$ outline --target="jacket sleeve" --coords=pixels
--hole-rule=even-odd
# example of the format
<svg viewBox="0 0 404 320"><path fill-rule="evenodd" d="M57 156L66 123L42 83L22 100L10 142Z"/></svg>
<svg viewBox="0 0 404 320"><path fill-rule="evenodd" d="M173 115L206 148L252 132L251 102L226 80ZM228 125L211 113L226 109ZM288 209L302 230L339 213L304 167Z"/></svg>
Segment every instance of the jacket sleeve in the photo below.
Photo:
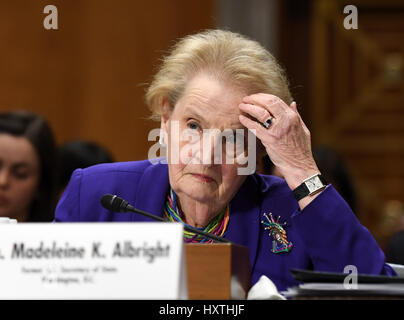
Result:
<svg viewBox="0 0 404 320"><path fill-rule="evenodd" d="M385 263L385 258L384 254L371 234L358 220L346 202L330 184L325 190L307 206L302 210L297 210L292 216L292 221L312 261L314 269L318 271L339 272L344 272L344 268L349 265L354 265L357 269L359 274L373 274L396 275L395 271L391 267Z"/></svg>
<svg viewBox="0 0 404 320"><path fill-rule="evenodd" d="M82 169L78 169L73 172L70 180L68 185L59 201L55 211L55 217L54 222L75 222L80 221L80 192L82 176Z"/></svg>

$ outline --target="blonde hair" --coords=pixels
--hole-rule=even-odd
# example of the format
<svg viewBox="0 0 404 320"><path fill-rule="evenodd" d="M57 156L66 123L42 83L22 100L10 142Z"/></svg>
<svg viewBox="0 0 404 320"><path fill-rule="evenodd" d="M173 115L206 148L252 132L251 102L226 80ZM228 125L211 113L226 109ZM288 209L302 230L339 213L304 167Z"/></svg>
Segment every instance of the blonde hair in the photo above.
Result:
<svg viewBox="0 0 404 320"><path fill-rule="evenodd" d="M293 101L284 71L269 52L257 42L237 33L221 30L208 30L197 34L187 36L179 40L163 60L160 68L146 92L146 102L152 112L152 119L159 120L162 113L162 104L164 99L172 109L184 91L189 80L199 72L204 71L209 72L221 80L229 81L236 86L245 89L251 94L260 92L276 95L288 104Z"/></svg>

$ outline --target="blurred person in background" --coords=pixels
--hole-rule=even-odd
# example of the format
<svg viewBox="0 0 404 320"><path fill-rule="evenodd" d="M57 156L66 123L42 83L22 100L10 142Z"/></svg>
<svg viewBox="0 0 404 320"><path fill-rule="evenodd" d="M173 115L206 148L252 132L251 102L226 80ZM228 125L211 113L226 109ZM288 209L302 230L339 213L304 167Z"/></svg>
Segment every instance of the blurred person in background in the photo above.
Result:
<svg viewBox="0 0 404 320"><path fill-rule="evenodd" d="M47 222L53 220L53 214L56 203L56 149L54 137L51 128L44 118L36 114L25 111L11 111L0 114L0 217L7 217L15 219L19 222Z"/></svg>
<svg viewBox="0 0 404 320"><path fill-rule="evenodd" d="M341 156L334 150L330 147L326 146L322 146L313 148L312 152L318 167L327 181L334 186L334 187L348 203L354 213L357 213L357 198L353 180L350 173ZM260 173L268 175L274 175L283 178L283 177L266 154L258 163L257 167Z"/></svg>
<svg viewBox="0 0 404 320"><path fill-rule="evenodd" d="M386 261L390 263L399 264L404 265L404 203L400 201L396 200L389 200L385 205L383 218L383 232L386 236L388 238L385 251L386 251Z"/></svg>
<svg viewBox="0 0 404 320"><path fill-rule="evenodd" d="M386 255L386 261L390 263L404 265L404 228L403 230L396 232L391 238L388 244Z"/></svg>
<svg viewBox="0 0 404 320"><path fill-rule="evenodd" d="M58 158L58 192L60 196L66 187L74 170L79 168L83 169L98 164L115 162L110 152L105 148L94 142L81 140L74 141L68 142L59 147Z"/></svg>
<svg viewBox="0 0 404 320"><path fill-rule="evenodd" d="M357 207L356 193L355 188L352 177L344 161L337 151L328 146L323 146L313 148L313 155L316 162L320 170L323 174L328 182L332 184L341 195L347 202L351 208L354 213L356 213L358 208Z"/></svg>

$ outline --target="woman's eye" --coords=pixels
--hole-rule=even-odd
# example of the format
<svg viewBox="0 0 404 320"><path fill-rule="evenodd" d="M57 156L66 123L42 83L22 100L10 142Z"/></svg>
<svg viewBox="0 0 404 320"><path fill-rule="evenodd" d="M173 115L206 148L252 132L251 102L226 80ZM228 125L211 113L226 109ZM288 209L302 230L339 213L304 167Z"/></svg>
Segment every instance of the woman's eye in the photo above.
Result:
<svg viewBox="0 0 404 320"><path fill-rule="evenodd" d="M17 170L12 170L11 172L14 177L21 180L28 178L29 174L29 172L27 170L23 169L15 169Z"/></svg>
<svg viewBox="0 0 404 320"><path fill-rule="evenodd" d="M237 143L237 139L236 136L231 136L226 139L226 143L236 144Z"/></svg>
<svg viewBox="0 0 404 320"><path fill-rule="evenodd" d="M198 124L194 122L190 122L188 125L188 127L192 130L198 130L200 128Z"/></svg>
<svg viewBox="0 0 404 320"><path fill-rule="evenodd" d="M235 144L239 145L243 143L244 143L244 137L240 135L236 134L235 134L232 139L232 143Z"/></svg>
<svg viewBox="0 0 404 320"><path fill-rule="evenodd" d="M28 178L29 174L25 172L15 172L14 175L16 178L22 180Z"/></svg>

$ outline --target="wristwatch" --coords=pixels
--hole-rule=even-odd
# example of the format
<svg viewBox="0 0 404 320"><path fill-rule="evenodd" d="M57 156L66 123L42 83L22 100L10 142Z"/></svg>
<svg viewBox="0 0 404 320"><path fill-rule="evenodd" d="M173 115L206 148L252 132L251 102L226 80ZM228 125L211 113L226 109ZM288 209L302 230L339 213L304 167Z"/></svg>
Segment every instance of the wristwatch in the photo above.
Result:
<svg viewBox="0 0 404 320"><path fill-rule="evenodd" d="M302 199L307 196L312 195L322 190L327 186L327 182L326 181L322 176L321 174L316 174L304 180L303 183L293 190L293 193L297 201L301 200Z"/></svg>

